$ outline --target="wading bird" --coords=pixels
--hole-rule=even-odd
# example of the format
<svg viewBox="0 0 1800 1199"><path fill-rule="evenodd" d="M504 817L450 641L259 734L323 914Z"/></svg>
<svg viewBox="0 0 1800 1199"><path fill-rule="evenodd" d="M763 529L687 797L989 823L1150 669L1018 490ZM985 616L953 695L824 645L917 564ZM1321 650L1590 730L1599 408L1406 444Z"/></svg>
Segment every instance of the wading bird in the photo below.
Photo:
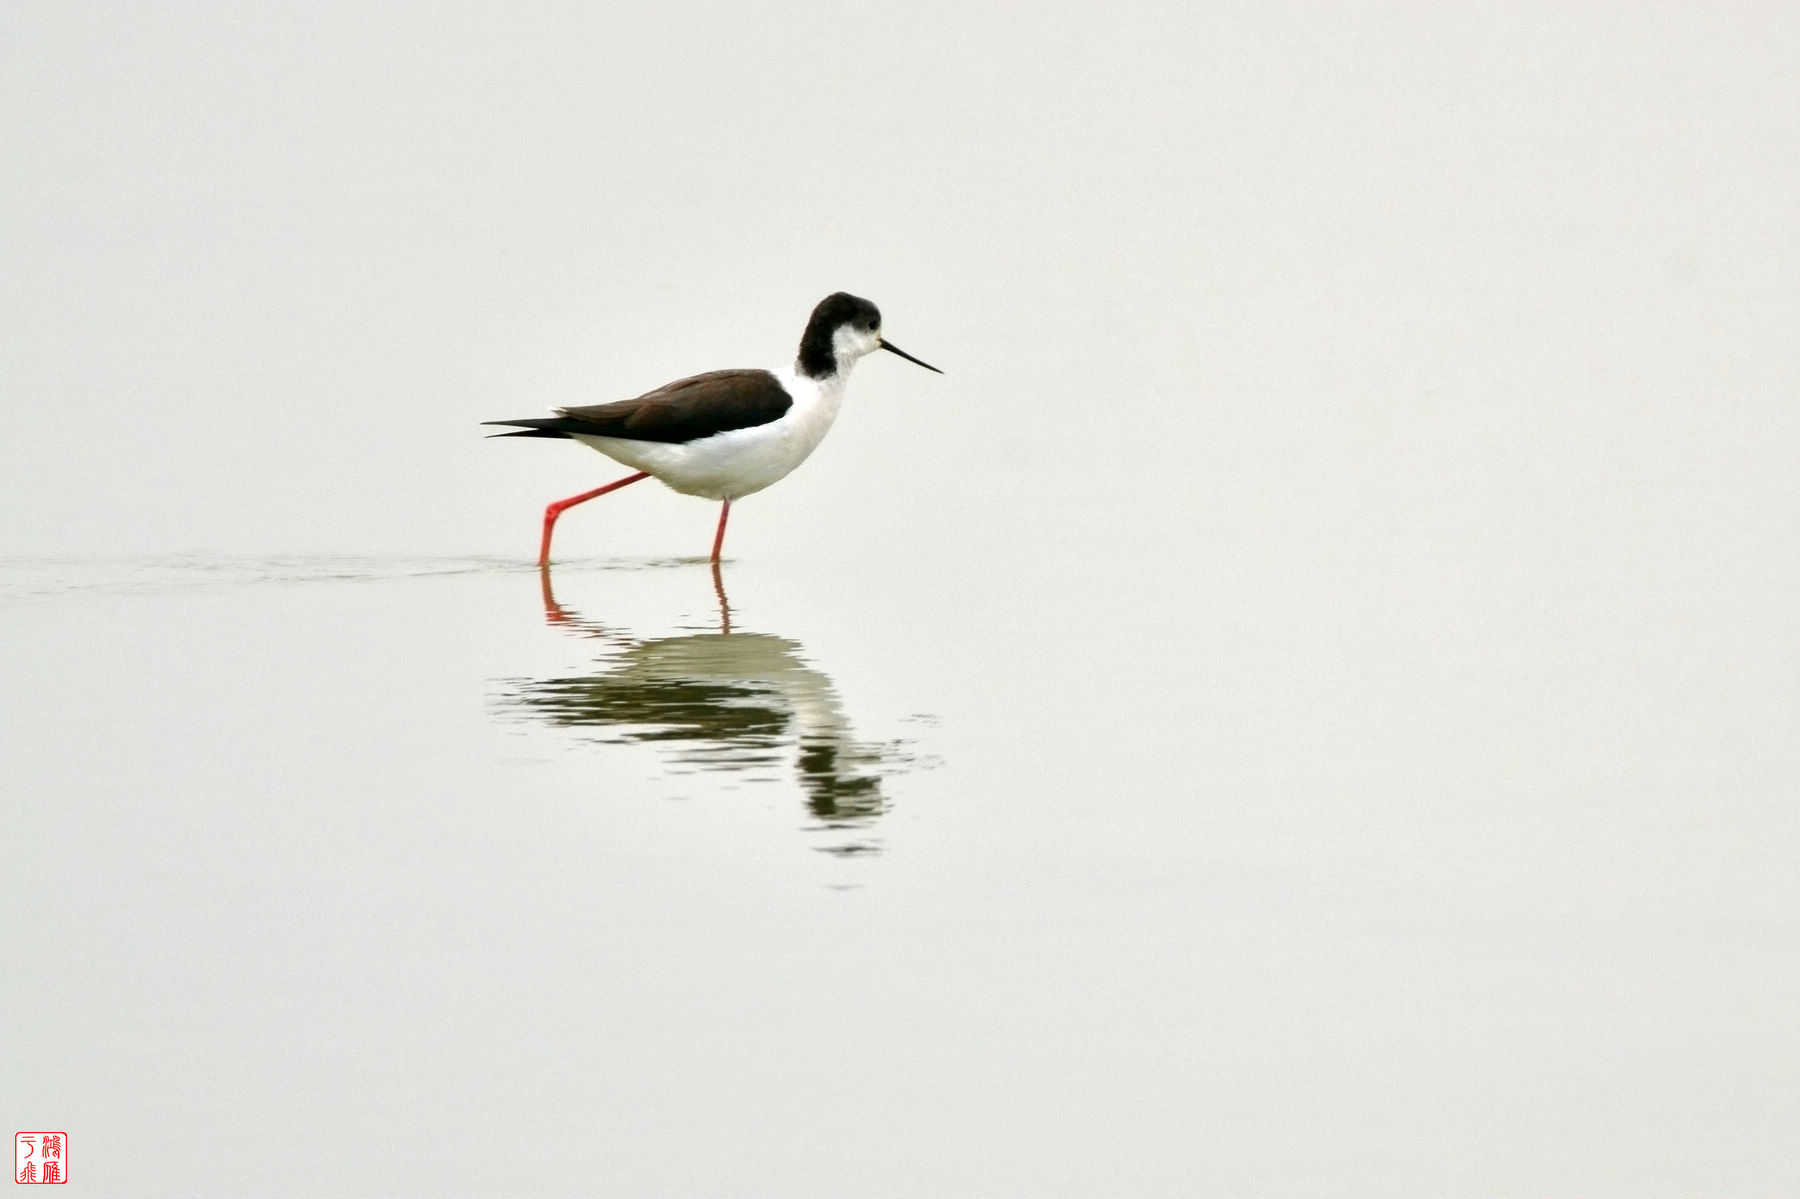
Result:
<svg viewBox="0 0 1800 1199"><path fill-rule="evenodd" d="M811 313L793 365L774 369L719 370L677 380L636 398L597 405L558 409L556 417L484 422L516 430L495 436L576 439L639 473L550 504L545 511L539 565L548 565L555 520L567 509L653 475L679 493L722 501L710 558L718 563L732 502L774 484L801 464L821 442L839 413L851 367L864 355L884 349L939 374L943 373L883 339L879 309L867 300L840 292L824 298Z"/></svg>

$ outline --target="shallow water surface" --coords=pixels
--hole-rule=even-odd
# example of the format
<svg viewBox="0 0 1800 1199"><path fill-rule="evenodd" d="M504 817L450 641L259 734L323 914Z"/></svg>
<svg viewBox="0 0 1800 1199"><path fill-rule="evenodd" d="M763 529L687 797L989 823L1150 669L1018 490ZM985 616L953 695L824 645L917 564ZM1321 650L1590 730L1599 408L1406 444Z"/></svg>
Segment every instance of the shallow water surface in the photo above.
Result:
<svg viewBox="0 0 1800 1199"><path fill-rule="evenodd" d="M1750 665L1752 644L1723 640L1731 680L1672 642L1610 636L1605 613L1554 620L1478 602L1419 653L1417 623L1348 588L1271 605L1191 587L1173 618L1174 569L1097 554L1047 588L994 561L950 592L908 591L874 563L802 574L754 562L570 561L551 573L487 559L40 559L7 561L0 643L9 682L3 779L13 823L5 880L11 1078L70 1129L78 1168L151 1194L213 1190L606 1193L760 1192L1231 1193L1278 1175L1314 1192L1349 1174L1404 1190L1424 1160L1435 1178L1656 1178L1697 1156L1762 1169L1728 1148L1788 1117L1790 837L1786 758L1759 750L1785 684ZM215 1148L168 1177L146 1168L196 1126ZM1515 1139L1504 1166L1487 1159L1496 1125ZM379 1154L320 1149L369 1140Z"/></svg>

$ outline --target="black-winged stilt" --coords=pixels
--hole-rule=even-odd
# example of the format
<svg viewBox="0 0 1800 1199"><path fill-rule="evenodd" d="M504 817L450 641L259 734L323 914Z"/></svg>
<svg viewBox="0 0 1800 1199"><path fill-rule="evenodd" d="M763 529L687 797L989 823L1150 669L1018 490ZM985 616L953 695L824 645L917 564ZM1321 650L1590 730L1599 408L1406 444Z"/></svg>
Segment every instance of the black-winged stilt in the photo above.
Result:
<svg viewBox="0 0 1800 1199"><path fill-rule="evenodd" d="M840 410L850 369L858 359L876 350L887 350L936 373L942 372L882 339L880 311L869 301L840 292L824 298L811 313L794 364L776 369L719 370L678 380L636 398L591 406L558 409L555 417L484 422L516 429L498 436L569 438L582 442L639 473L548 505L545 513L539 563L547 566L555 521L566 509L653 475L677 492L723 502L710 558L718 563L731 502L775 484L802 463L825 437Z"/></svg>

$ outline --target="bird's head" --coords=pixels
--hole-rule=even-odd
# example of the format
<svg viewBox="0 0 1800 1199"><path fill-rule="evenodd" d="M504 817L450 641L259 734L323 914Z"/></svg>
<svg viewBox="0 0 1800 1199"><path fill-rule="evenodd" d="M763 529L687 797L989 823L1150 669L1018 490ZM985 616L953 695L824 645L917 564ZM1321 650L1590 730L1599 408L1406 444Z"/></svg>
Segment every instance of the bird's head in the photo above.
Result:
<svg viewBox="0 0 1800 1199"><path fill-rule="evenodd" d="M839 292L828 296L815 307L801 342L797 365L802 374L816 379L845 372L861 357L876 350L886 350L937 373L943 373L884 340L881 331L881 315L874 304L862 298Z"/></svg>

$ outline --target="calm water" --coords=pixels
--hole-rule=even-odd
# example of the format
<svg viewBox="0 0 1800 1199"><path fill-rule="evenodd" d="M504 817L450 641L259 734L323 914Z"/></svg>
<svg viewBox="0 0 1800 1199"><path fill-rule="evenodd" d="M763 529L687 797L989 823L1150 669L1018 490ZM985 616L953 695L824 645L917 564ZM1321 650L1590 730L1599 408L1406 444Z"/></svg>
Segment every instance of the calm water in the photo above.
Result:
<svg viewBox="0 0 1800 1199"><path fill-rule="evenodd" d="M1800 393L1800 12L1793 5L1221 6L739 6L69 5L0 5L0 375L0 1129L67 1131L71 1195L1146 1196L1792 1196L1800 1185ZM568 513L548 579L531 567L543 504L616 476L579 446L483 441L479 423L633 395L684 373L782 360L818 298L841 287L874 298L897 342L948 373L866 360L831 437L793 477L735 507L723 572L708 570L711 507L645 485Z"/></svg>
<svg viewBox="0 0 1800 1199"><path fill-rule="evenodd" d="M1621 631L1604 604L1548 618L1533 599L1475 598L1452 619L1359 591L1287 593L1285 607L1178 584L1169 566L1090 558L1028 573L1005 561L934 590L824 564L804 579L756 562L727 562L722 597L703 562L570 561L550 578L507 561L293 559L11 560L5 566L6 735L9 1090L58 1115L82 1172L155 1194L267 1189L291 1193L1167 1193L1332 1190L1340 1178L1394 1192L1655 1190L1690 1169L1756 1186L1788 1167L1779 1131L1793 1117L1792 751L1779 736L1792 688L1744 623ZM209 1147L158 1168L200 1128Z"/></svg>

